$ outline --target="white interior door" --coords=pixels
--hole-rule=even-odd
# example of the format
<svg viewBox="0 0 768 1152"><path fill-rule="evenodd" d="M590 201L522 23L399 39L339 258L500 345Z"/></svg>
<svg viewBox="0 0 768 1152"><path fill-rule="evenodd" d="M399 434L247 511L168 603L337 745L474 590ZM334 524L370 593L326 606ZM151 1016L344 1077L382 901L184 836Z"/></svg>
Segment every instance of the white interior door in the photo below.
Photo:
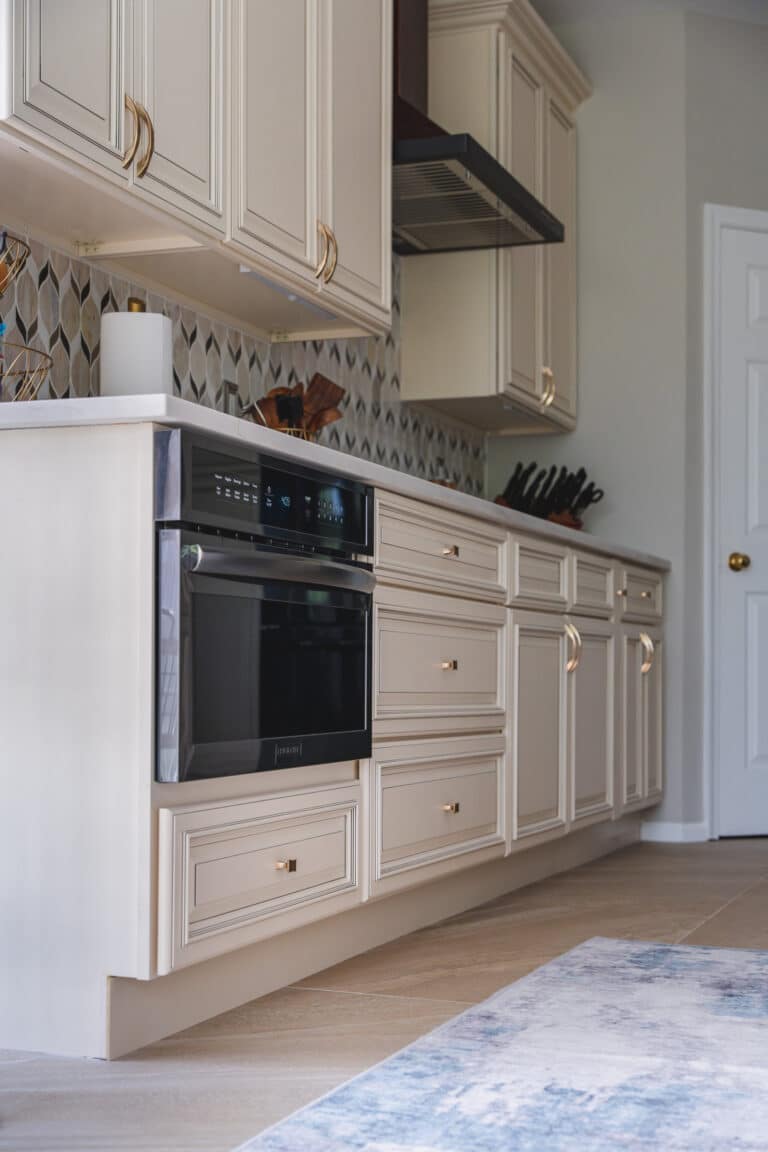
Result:
<svg viewBox="0 0 768 1152"><path fill-rule="evenodd" d="M722 228L716 370L717 386L714 420L717 466L715 543L717 548L716 604L718 644L715 668L717 710L715 735L717 832L721 835L768 835L768 214L763 214L764 228Z"/></svg>

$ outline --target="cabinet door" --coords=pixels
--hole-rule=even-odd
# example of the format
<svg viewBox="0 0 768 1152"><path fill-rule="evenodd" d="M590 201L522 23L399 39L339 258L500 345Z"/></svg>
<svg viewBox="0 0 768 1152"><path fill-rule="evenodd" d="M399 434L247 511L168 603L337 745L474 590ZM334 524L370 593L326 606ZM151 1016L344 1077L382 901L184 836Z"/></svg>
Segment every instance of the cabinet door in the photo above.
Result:
<svg viewBox="0 0 768 1152"><path fill-rule="evenodd" d="M389 318L391 306L391 147L392 65L392 0L320 0L321 28L319 67L320 89L320 135L319 142L320 218L335 236L336 252L330 256L324 291L379 320Z"/></svg>
<svg viewBox="0 0 768 1152"><path fill-rule="evenodd" d="M514 820L514 838L519 839L565 829L567 748L566 739L566 635L563 617L555 614L512 611L512 655L511 748Z"/></svg>
<svg viewBox="0 0 768 1152"><path fill-rule="evenodd" d="M621 744L621 800L623 809L647 806L660 800L663 788L662 643L661 630L626 627L622 631Z"/></svg>
<svg viewBox="0 0 768 1152"><path fill-rule="evenodd" d="M154 129L154 147L145 174L140 176L142 158L149 157L146 125L133 170L138 187L169 205L223 230L224 112L224 7L223 0L134 0L134 79L132 96L146 109Z"/></svg>
<svg viewBox="0 0 768 1152"><path fill-rule="evenodd" d="M614 688L614 640L613 627L609 622L590 619L572 620L575 648L568 680L569 688L569 722L571 766L570 817L573 822L589 822L611 813L613 804L615 695Z"/></svg>
<svg viewBox="0 0 768 1152"><path fill-rule="evenodd" d="M644 693L643 709L644 737L645 796L651 802L661 798L663 789L663 732L662 709L663 687L663 643L661 629L648 629L645 634L651 645L649 660L650 666L643 675Z"/></svg>
<svg viewBox="0 0 768 1152"><path fill-rule="evenodd" d="M312 273L317 256L316 114L317 38L317 0L234 0L232 34L233 108L233 236L236 241L314 284Z"/></svg>
<svg viewBox="0 0 768 1152"><path fill-rule="evenodd" d="M124 112L126 67L126 0L14 0L14 115L83 157L107 168L117 175L124 176L121 165L128 124Z"/></svg>
<svg viewBox="0 0 768 1152"><path fill-rule="evenodd" d="M576 295L575 126L550 93L546 102L545 135L545 204L565 226L564 243L547 245L544 257L545 275L544 279L547 363L554 389L553 413L575 421L577 406L576 321Z"/></svg>
<svg viewBox="0 0 768 1152"><path fill-rule="evenodd" d="M499 312L503 319L499 327L502 386L507 391L538 399L542 393L543 321L543 253L538 246L499 251ZM503 158L511 173L535 196L542 197L543 116L544 94L542 85L511 45L507 50L502 74L501 103Z"/></svg>

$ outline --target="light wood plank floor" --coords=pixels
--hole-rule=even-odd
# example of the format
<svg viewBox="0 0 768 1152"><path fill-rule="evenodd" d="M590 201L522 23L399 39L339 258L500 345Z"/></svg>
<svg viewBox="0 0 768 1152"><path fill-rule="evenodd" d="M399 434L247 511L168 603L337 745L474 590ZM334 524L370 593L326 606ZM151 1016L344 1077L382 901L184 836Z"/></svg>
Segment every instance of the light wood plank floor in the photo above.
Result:
<svg viewBox="0 0 768 1152"><path fill-rule="evenodd" d="M638 845L510 895L431 928L417 932L111 1064L0 1052L0 1148L20 1152L129 1149L133 1152L227 1152L268 1125L405 1045L451 1016L582 941L596 935L697 944L768 949L768 841L764 839L683 846Z"/></svg>

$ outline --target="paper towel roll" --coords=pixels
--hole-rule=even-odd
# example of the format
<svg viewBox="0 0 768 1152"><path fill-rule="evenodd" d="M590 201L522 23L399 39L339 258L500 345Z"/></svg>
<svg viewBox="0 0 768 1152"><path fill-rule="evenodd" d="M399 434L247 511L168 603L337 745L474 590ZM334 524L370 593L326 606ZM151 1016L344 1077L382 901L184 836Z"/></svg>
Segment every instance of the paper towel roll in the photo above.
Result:
<svg viewBox="0 0 768 1152"><path fill-rule="evenodd" d="M161 314L141 312L117 312L105 314L101 321L100 394L106 396L164 393L173 395L172 342L172 324L169 318Z"/></svg>

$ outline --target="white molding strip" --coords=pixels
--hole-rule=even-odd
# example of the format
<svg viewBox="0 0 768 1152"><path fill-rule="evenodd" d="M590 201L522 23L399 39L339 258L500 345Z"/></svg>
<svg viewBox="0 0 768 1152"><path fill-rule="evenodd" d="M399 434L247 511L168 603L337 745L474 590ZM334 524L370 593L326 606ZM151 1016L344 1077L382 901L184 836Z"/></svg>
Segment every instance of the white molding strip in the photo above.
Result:
<svg viewBox="0 0 768 1152"><path fill-rule="evenodd" d="M645 842L668 843L690 843L708 841L710 837L708 821L692 822L678 822L644 821L641 830L641 839Z"/></svg>

